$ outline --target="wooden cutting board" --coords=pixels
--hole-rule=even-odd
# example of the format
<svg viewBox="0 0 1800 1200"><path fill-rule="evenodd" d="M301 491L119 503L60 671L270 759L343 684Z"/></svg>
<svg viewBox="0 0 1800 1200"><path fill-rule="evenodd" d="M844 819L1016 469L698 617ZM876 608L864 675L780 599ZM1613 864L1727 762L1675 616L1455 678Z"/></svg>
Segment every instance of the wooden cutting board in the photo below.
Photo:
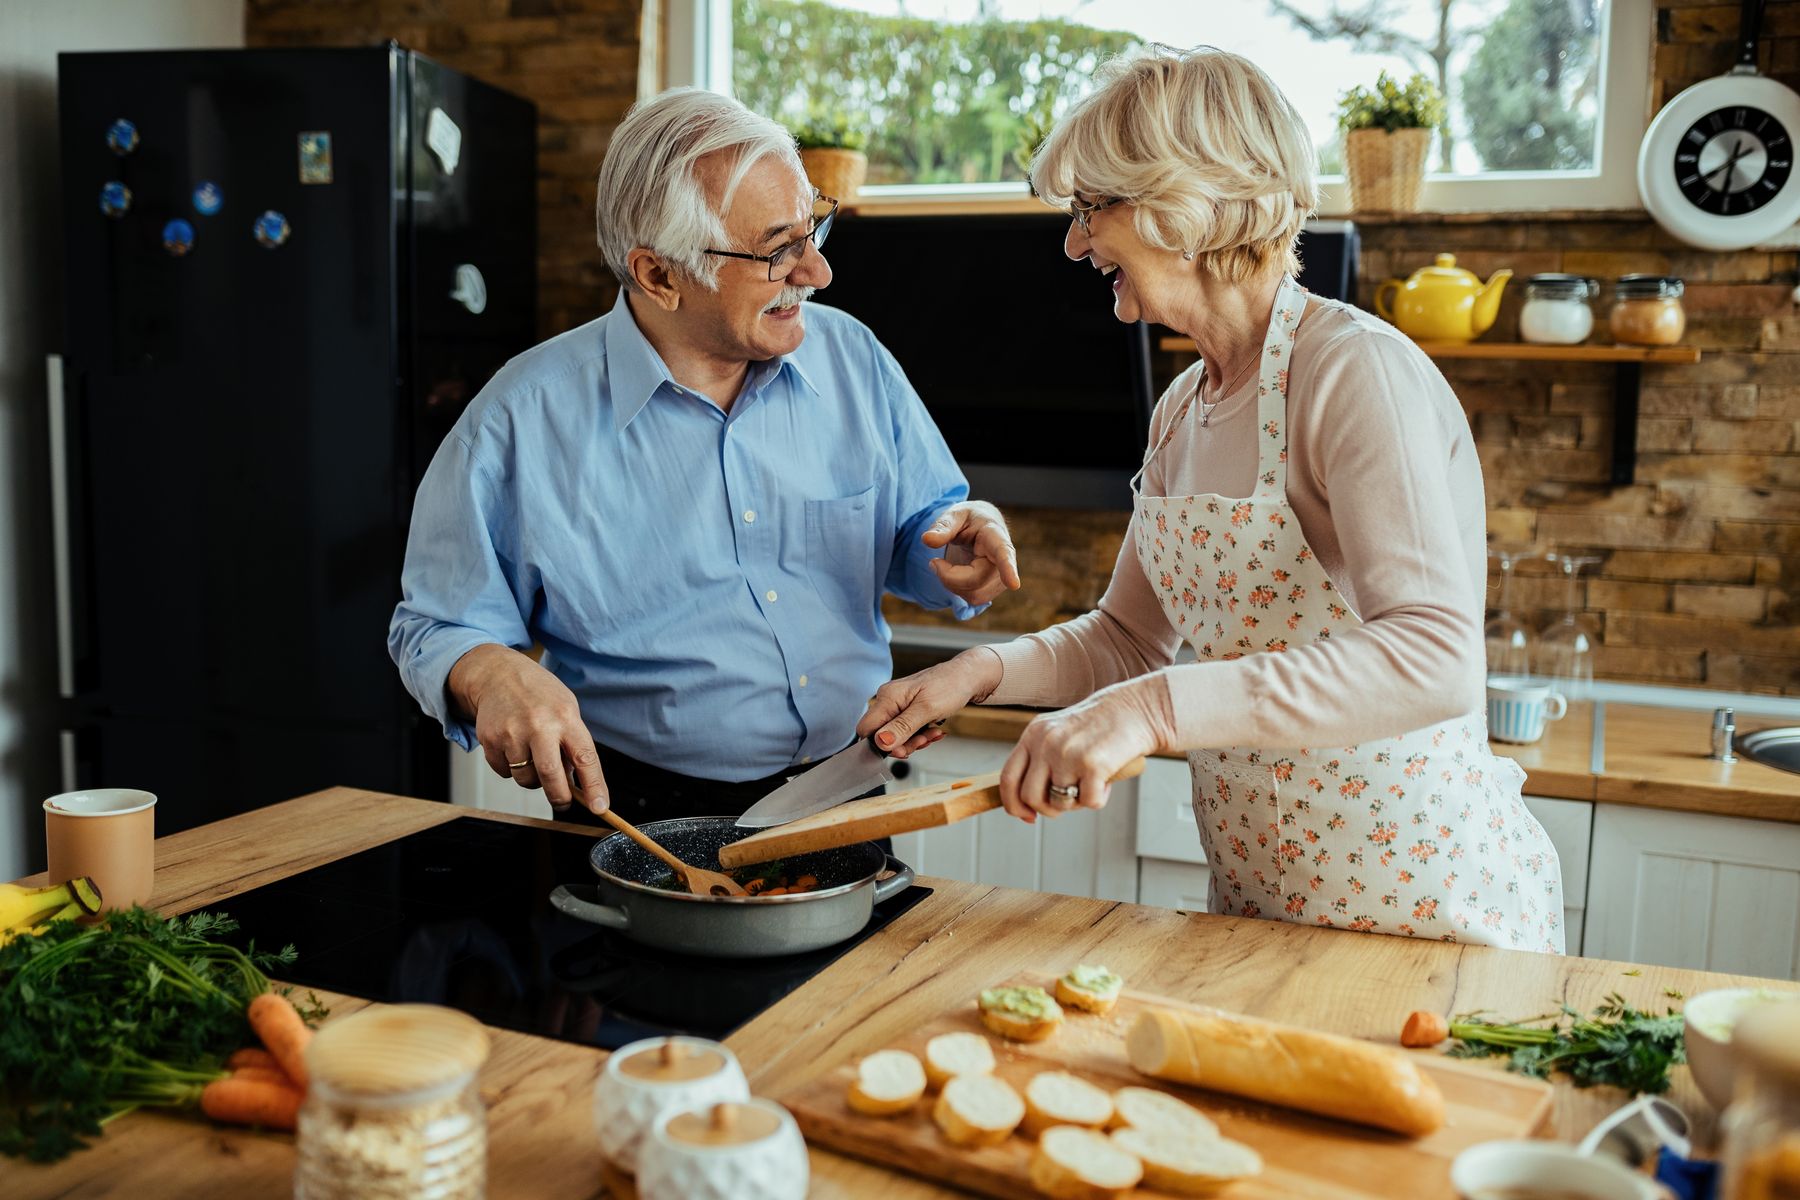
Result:
<svg viewBox="0 0 1800 1200"><path fill-rule="evenodd" d="M1195 1009L1194 1005L1126 991L1110 1014L1101 1017L1067 1009L1063 1028L1041 1043L1013 1043L985 1033L972 995L966 1006L942 1014L892 1045L922 1056L927 1040L943 1032L983 1032L995 1046L999 1075L1022 1093L1032 1075L1051 1068L1071 1071L1108 1090L1130 1085L1157 1087L1197 1106L1217 1123L1223 1135L1256 1148L1264 1162L1264 1172L1225 1191L1226 1200L1257 1200L1304 1196L1316 1200L1388 1200L1393 1197L1449 1197L1451 1160L1463 1149L1484 1141L1532 1136L1543 1124L1551 1108L1552 1090L1548 1083L1445 1057L1436 1051L1407 1052L1445 1094L1447 1121L1435 1134L1417 1140L1226 1095L1171 1084L1138 1074L1127 1062L1123 1035L1140 1009L1151 1007ZM954 1146L942 1137L930 1116L931 1092L908 1113L885 1119L852 1112L844 1099L855 1069L852 1061L777 1098L791 1110L809 1143L992 1197L1014 1200L1035 1194L1026 1175L1034 1142L1019 1133L997 1146L971 1150ZM1028 974L1005 982L1052 988L1053 976ZM1140 1187L1134 1194L1148 1199L1168 1194ZM869 1045L864 1053L888 1047Z"/></svg>
<svg viewBox="0 0 1800 1200"><path fill-rule="evenodd" d="M799 854L848 845L951 824L1000 806L999 772L993 772L951 782L841 804L818 814L770 828L721 848L717 857L725 870ZM1144 770L1145 760L1138 756L1114 775L1112 783L1138 776Z"/></svg>

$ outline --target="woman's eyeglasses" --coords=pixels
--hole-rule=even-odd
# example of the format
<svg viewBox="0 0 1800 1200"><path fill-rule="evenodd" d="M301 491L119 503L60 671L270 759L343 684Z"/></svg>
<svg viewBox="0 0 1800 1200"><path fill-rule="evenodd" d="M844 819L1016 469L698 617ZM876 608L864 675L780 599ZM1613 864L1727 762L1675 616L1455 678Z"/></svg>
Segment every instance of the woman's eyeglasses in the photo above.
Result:
<svg viewBox="0 0 1800 1200"><path fill-rule="evenodd" d="M703 252L710 255L768 263L769 282L781 282L796 268L803 256L805 244L809 241L816 247L823 247L839 206L839 200L823 195L814 188L811 226L808 233L785 244L766 255L743 252L708 249Z"/></svg>
<svg viewBox="0 0 1800 1200"><path fill-rule="evenodd" d="M1084 233L1091 233L1090 221L1092 214L1123 202L1123 197L1104 197L1096 201L1090 202L1083 201L1078 198L1072 198L1068 210L1071 219L1080 226Z"/></svg>

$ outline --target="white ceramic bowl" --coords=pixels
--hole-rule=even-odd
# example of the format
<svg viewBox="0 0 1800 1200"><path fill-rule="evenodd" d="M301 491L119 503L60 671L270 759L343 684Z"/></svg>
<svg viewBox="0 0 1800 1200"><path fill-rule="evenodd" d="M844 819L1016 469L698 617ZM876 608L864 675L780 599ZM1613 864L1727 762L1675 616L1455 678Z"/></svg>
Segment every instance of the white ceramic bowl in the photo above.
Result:
<svg viewBox="0 0 1800 1200"><path fill-rule="evenodd" d="M1485 1142L1463 1151L1453 1162L1451 1176L1456 1193L1465 1200L1481 1200L1487 1193L1506 1188L1541 1188L1546 1195L1580 1197L1584 1200L1658 1200L1658 1190L1648 1178L1634 1173L1611 1158L1583 1156L1569 1145L1539 1140Z"/></svg>
<svg viewBox="0 0 1800 1200"><path fill-rule="evenodd" d="M1735 1059L1730 1045L1732 1029L1745 1010L1759 1003L1800 1001L1800 993L1760 987L1712 990L1689 997L1684 1007L1684 1036L1687 1060L1696 1086L1715 1109L1723 1110L1731 1099L1735 1081Z"/></svg>

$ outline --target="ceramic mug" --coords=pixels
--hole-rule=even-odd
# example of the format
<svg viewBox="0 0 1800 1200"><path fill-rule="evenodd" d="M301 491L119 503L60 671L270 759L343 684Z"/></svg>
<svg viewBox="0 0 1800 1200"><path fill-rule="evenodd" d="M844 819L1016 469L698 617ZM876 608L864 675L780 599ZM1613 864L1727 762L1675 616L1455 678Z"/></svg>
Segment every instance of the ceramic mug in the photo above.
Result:
<svg viewBox="0 0 1800 1200"><path fill-rule="evenodd" d="M1567 713L1566 698L1549 685L1537 683L1523 677L1494 676L1489 679L1487 685L1487 717L1489 734L1492 739L1512 743L1531 743L1543 737L1547 721L1561 720Z"/></svg>
<svg viewBox="0 0 1800 1200"><path fill-rule="evenodd" d="M153 891L155 794L136 789L102 788L58 794L43 801L49 881L54 884L89 875L100 888L104 908L121 909L148 902Z"/></svg>
<svg viewBox="0 0 1800 1200"><path fill-rule="evenodd" d="M1456 1195L1464 1200L1488 1200L1492 1197L1524 1197L1533 1195L1584 1200L1657 1200L1659 1191L1648 1177L1635 1173L1610 1157L1587 1156L1568 1145L1534 1139L1483 1143L1461 1151L1452 1164L1451 1179Z"/></svg>

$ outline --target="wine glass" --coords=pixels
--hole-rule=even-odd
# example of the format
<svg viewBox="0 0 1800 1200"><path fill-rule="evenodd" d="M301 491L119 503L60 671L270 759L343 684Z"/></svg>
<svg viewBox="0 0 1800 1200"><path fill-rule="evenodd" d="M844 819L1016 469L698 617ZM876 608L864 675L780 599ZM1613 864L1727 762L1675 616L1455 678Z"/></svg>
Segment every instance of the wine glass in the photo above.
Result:
<svg viewBox="0 0 1800 1200"><path fill-rule="evenodd" d="M1583 568L1603 561L1602 557L1551 552L1547 558L1558 566L1564 579L1564 611L1543 628L1538 654L1539 675L1551 679L1568 700L1586 698L1591 688L1593 677L1594 644L1592 632L1582 614L1583 603L1580 574Z"/></svg>
<svg viewBox="0 0 1800 1200"><path fill-rule="evenodd" d="M1495 614L1484 626L1487 666L1489 675L1523 676L1529 673L1531 651L1531 634L1528 626L1512 612L1512 578L1515 563L1536 553L1532 548L1516 546L1494 546L1488 553L1500 563L1500 580Z"/></svg>

